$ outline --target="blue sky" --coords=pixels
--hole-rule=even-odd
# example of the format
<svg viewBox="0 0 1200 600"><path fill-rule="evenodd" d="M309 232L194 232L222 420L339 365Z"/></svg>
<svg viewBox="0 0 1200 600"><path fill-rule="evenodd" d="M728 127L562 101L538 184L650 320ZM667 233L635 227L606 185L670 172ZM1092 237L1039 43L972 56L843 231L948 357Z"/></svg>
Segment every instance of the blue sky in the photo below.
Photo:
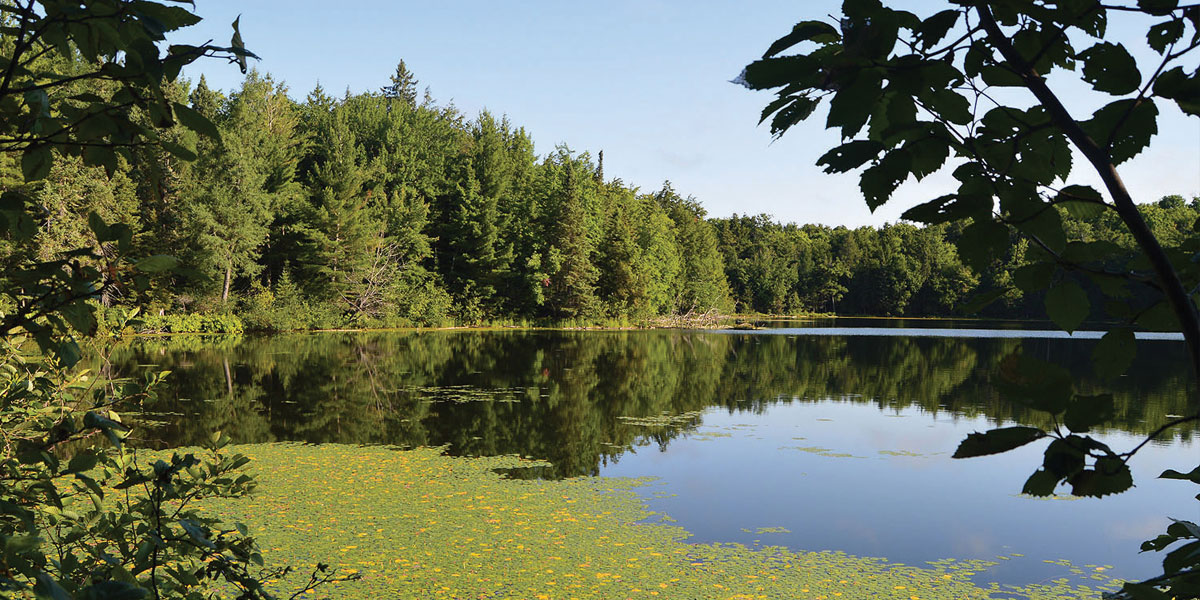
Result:
<svg viewBox="0 0 1200 600"><path fill-rule="evenodd" d="M287 83L293 98L301 99L319 82L332 94L379 89L402 58L439 103L452 102L469 117L486 108L528 129L541 155L563 142L578 151L605 152L605 173L650 192L669 179L680 193L697 197L713 216L768 213L783 221L854 226L896 221L905 208L948 192L951 182L945 174L903 185L893 200L871 215L858 192L856 174L828 176L813 164L839 138L823 129L824 115L817 115L774 144L766 128L756 126L760 110L771 98L728 82L798 20L824 18L839 11L840 2L826 0L737 2L655 0L594 2L461 0L438 2L348 0L338 4L308 0L196 0L196 12L206 21L176 34L172 41L228 43L231 21L240 14L245 44L262 58L254 66ZM1153 147L1120 169L1138 201L1151 201L1165 194L1200 195L1200 119L1186 118L1173 106L1165 106ZM202 72L213 86L229 91L241 83L237 68L209 61L185 72L194 79ZM1080 116L1095 108L1086 85L1062 86L1067 104ZM918 14L930 14L935 2L902 2ZM1077 166L1075 183L1097 182Z"/></svg>

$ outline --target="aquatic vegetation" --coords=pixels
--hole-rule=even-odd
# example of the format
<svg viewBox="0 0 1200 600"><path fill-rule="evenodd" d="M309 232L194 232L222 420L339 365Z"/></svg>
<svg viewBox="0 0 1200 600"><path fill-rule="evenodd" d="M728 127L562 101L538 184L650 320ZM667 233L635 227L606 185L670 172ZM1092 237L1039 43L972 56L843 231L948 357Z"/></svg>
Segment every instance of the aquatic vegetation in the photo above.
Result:
<svg viewBox="0 0 1200 600"><path fill-rule="evenodd" d="M864 458L852 454L836 452L831 449L817 446L810 446L806 447L796 446L786 446L778 448L781 450L794 450L831 458Z"/></svg>
<svg viewBox="0 0 1200 600"><path fill-rule="evenodd" d="M407 450L339 445L266 444L240 447L258 473L259 489L253 498L208 503L206 509L250 523L269 560L307 566L323 560L362 577L310 596L346 598L807 598L822 600L865 598L939 599L984 598L1000 591L1038 599L1095 597L1098 591L1061 582L1019 589L975 585L970 577L991 564L980 561L943 561L924 569L833 552L799 552L777 547L750 548L736 544L688 544L688 532L677 526L646 519L653 516L635 490L649 481L589 477L556 481L507 479L493 471L544 464L512 457L452 458L431 447ZM762 528L759 533L778 533L779 528Z"/></svg>
<svg viewBox="0 0 1200 600"><path fill-rule="evenodd" d="M696 424L702 415L702 411L689 411L684 413L674 414L663 412L658 415L646 417L624 416L617 416L616 419L627 425L647 427L678 427Z"/></svg>

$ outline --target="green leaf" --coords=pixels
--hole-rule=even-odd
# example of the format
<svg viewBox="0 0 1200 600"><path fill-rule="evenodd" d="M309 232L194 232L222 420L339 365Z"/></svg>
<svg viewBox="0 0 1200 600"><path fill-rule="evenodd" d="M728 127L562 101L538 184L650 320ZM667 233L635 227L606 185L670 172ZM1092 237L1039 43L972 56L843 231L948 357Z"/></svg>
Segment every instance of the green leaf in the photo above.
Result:
<svg viewBox="0 0 1200 600"><path fill-rule="evenodd" d="M1019 447L1046 436L1045 432L1038 428L1017 426L990 430L984 433L972 433L960 444L953 455L953 458L967 458L1002 453Z"/></svg>
<svg viewBox="0 0 1200 600"><path fill-rule="evenodd" d="M1068 242L1060 214L1056 210L1044 208L1032 216L1021 221L1016 226L1020 231L1035 238L1054 252L1062 252Z"/></svg>
<svg viewBox="0 0 1200 600"><path fill-rule="evenodd" d="M194 541L208 548L212 549L216 548L209 538L203 528L192 522L186 519L179 520L180 525Z"/></svg>
<svg viewBox="0 0 1200 600"><path fill-rule="evenodd" d="M1111 330L1104 335L1093 351L1092 358L1094 370L1100 378L1111 379L1121 376L1132 365L1136 352L1136 342L1133 330L1128 328L1119 328Z"/></svg>
<svg viewBox="0 0 1200 600"><path fill-rule="evenodd" d="M808 118L814 111L819 103L819 99L803 96L796 96L791 103L779 110L772 119L771 132L776 139L784 133L794 125Z"/></svg>
<svg viewBox="0 0 1200 600"><path fill-rule="evenodd" d="M89 336L95 333L98 326L92 307L84 302L73 302L60 308L59 312L75 330L84 335Z"/></svg>
<svg viewBox="0 0 1200 600"><path fill-rule="evenodd" d="M22 172L26 182L31 182L43 179L49 175L53 162L53 155L50 146L42 146L28 149L22 154L21 164Z"/></svg>
<svg viewBox="0 0 1200 600"><path fill-rule="evenodd" d="M71 367L78 363L82 357L81 352L76 342L72 340L67 340L57 344L54 348L54 353L58 360L62 362L64 366Z"/></svg>
<svg viewBox="0 0 1200 600"><path fill-rule="evenodd" d="M862 140L856 140L838 146L830 150L818 159L817 166L825 166L824 173L841 173L855 169L876 158L884 149L884 145L876 141Z"/></svg>
<svg viewBox="0 0 1200 600"><path fill-rule="evenodd" d="M872 110L879 103L882 92L883 74L875 69L865 69L857 72L853 80L846 86L837 92L831 100L826 123L827 128L841 127L843 138L852 138L860 131L870 118Z"/></svg>
<svg viewBox="0 0 1200 600"><path fill-rule="evenodd" d="M1060 478L1068 477L1080 471L1085 465L1085 455L1082 450L1072 445L1069 440L1083 440L1077 436L1070 436L1065 439L1055 439L1046 449L1043 462L1044 468Z"/></svg>
<svg viewBox="0 0 1200 600"><path fill-rule="evenodd" d="M1082 219L1091 219L1097 217L1103 213L1106 207L1100 193L1090 186L1078 185L1072 185L1061 188L1054 201L1061 204L1071 216Z"/></svg>
<svg viewBox="0 0 1200 600"><path fill-rule="evenodd" d="M996 386L1001 393L1017 401L1025 403L1036 409L1055 414L1062 412L1073 395L1073 379L1068 371L1060 366L1034 358L1018 352L1008 355L1001 361Z"/></svg>
<svg viewBox="0 0 1200 600"><path fill-rule="evenodd" d="M1182 111L1190 115L1200 115L1200 73L1194 73L1188 76L1181 67L1174 67L1161 74L1155 81L1153 89L1155 95L1174 100ZM1195 11L1200 16L1200 8Z"/></svg>
<svg viewBox="0 0 1200 600"><path fill-rule="evenodd" d="M963 196L956 194L948 194L908 209L902 214L901 219L928 224L938 224L956 221L970 217L988 209L986 200L977 203L977 197Z"/></svg>
<svg viewBox="0 0 1200 600"><path fill-rule="evenodd" d="M1200 540L1183 545L1170 552L1163 560L1163 569L1165 573L1178 573L1200 562Z"/></svg>
<svg viewBox="0 0 1200 600"><path fill-rule="evenodd" d="M1122 592L1134 600L1172 600L1171 596L1159 590L1150 584L1145 584L1126 582L1122 587Z"/></svg>
<svg viewBox="0 0 1200 600"><path fill-rule="evenodd" d="M239 28L240 14L232 23L233 33L231 40L231 48L234 50L240 50L244 51L245 47ZM235 52L239 68L242 74L247 73L247 62L245 54Z"/></svg>
<svg viewBox="0 0 1200 600"><path fill-rule="evenodd" d="M1048 496L1053 494L1056 487L1061 478L1054 474L1044 469L1038 469L1026 481L1022 489L1022 493L1034 496L1043 497Z"/></svg>
<svg viewBox="0 0 1200 600"><path fill-rule="evenodd" d="M1164 53L1170 45L1178 41L1182 36L1184 32L1184 25L1183 21L1174 19L1154 25L1148 30L1147 37L1148 45L1160 55Z"/></svg>
<svg viewBox="0 0 1200 600"><path fill-rule="evenodd" d="M69 472L77 473L89 471L97 465L98 459L96 455L90 452L83 452L71 458L68 467Z"/></svg>
<svg viewBox="0 0 1200 600"><path fill-rule="evenodd" d="M175 268L180 262L174 257L166 255L154 255L138 261L135 266L138 270L149 273L153 273L167 271Z"/></svg>
<svg viewBox="0 0 1200 600"><path fill-rule="evenodd" d="M1138 0L1137 4L1139 8L1148 13L1155 16L1164 16L1169 14L1178 7L1178 0Z"/></svg>
<svg viewBox="0 0 1200 600"><path fill-rule="evenodd" d="M1057 270L1057 265L1045 261L1023 265L1012 272L1013 283L1025 293L1029 294L1044 290L1049 287Z"/></svg>
<svg viewBox="0 0 1200 600"><path fill-rule="evenodd" d="M1132 99L1114 101L1096 111L1091 119L1080 124L1087 134L1107 151L1114 164L1119 164L1137 155L1148 146L1153 135L1157 133L1157 121L1158 109L1150 99L1137 100Z"/></svg>
<svg viewBox="0 0 1200 600"><path fill-rule="evenodd" d="M1162 479L1187 480L1200 485L1200 466L1198 466L1188 473L1182 473L1172 469L1168 469L1162 472L1158 477Z"/></svg>
<svg viewBox="0 0 1200 600"><path fill-rule="evenodd" d="M930 49L945 37L950 29L955 25L959 18L961 9L948 9L936 13L922 22L918 34L924 50Z"/></svg>
<svg viewBox="0 0 1200 600"><path fill-rule="evenodd" d="M888 153L875 165L865 170L860 177L860 188L868 207L872 212L887 201L898 186L908 178L911 166L911 154L902 148Z"/></svg>
<svg viewBox="0 0 1200 600"><path fill-rule="evenodd" d="M159 145L165 150L172 155L182 160L191 162L197 160L198 156L190 149L180 144L166 140L160 140Z"/></svg>
<svg viewBox="0 0 1200 600"><path fill-rule="evenodd" d="M1085 433L1095 426L1106 423L1112 419L1115 413L1115 405L1111 393L1092 396L1085 396L1077 395L1069 402L1063 418L1064 424L1074 433Z"/></svg>
<svg viewBox="0 0 1200 600"><path fill-rule="evenodd" d="M174 110L174 115L182 125L198 133L206 136L215 141L220 141L220 134L218 128L207 118L197 111L179 102L173 102L172 106Z"/></svg>
<svg viewBox="0 0 1200 600"><path fill-rule="evenodd" d="M1135 60L1122 45L1102 41L1079 54L1079 58L1084 61L1082 72L1083 79L1092 84L1094 89L1116 95L1127 94L1137 90L1141 83L1142 79Z"/></svg>
<svg viewBox="0 0 1200 600"><path fill-rule="evenodd" d="M44 572L38 572L36 576L36 582L34 589L38 596L55 600L72 600L71 595L66 592L50 575Z"/></svg>
<svg viewBox="0 0 1200 600"><path fill-rule="evenodd" d="M976 219L972 224L964 228L961 236L957 242L957 249L964 262L977 272L985 272L993 260L1003 256L1009 245L1009 231L1006 226L991 219Z"/></svg>
<svg viewBox="0 0 1200 600"><path fill-rule="evenodd" d="M933 91L928 100L928 106L937 114L952 123L963 125L969 124L973 119L970 100L952 89L941 88Z"/></svg>
<svg viewBox="0 0 1200 600"><path fill-rule="evenodd" d="M1004 66L996 65L986 65L980 70L980 74L985 84L989 86L1002 87L1024 87L1025 83L1021 76L1011 69Z"/></svg>
<svg viewBox="0 0 1200 600"><path fill-rule="evenodd" d="M1051 288L1046 294L1045 303L1047 314L1052 321L1062 329L1068 333L1076 331L1090 313L1090 304L1086 292L1075 282L1068 280L1063 280Z"/></svg>
<svg viewBox="0 0 1200 600"><path fill-rule="evenodd" d="M1072 494L1076 496L1091 497L1101 497L1126 491L1133 486L1132 474L1127 464L1119 458L1113 457L1103 457L1096 460L1095 468L1089 469L1082 469L1067 478L1068 483L1072 486Z"/></svg>
<svg viewBox="0 0 1200 600"><path fill-rule="evenodd" d="M958 312L967 315L976 314L984 308L1002 297L1007 293L1007 289L996 289L985 292L976 294L958 307Z"/></svg>
<svg viewBox="0 0 1200 600"><path fill-rule="evenodd" d="M91 211L88 216L88 221L89 227L93 232L99 242L112 241L111 232L109 226L97 212Z"/></svg>
<svg viewBox="0 0 1200 600"><path fill-rule="evenodd" d="M809 20L797 23L791 32L775 41L764 54L762 58L769 58L799 43L806 41L812 41L820 43L826 43L836 41L841 38L836 28L825 22Z"/></svg>
<svg viewBox="0 0 1200 600"><path fill-rule="evenodd" d="M1163 300L1141 313L1137 318L1136 325L1147 330L1154 331L1179 331L1180 325L1177 317L1167 301Z"/></svg>

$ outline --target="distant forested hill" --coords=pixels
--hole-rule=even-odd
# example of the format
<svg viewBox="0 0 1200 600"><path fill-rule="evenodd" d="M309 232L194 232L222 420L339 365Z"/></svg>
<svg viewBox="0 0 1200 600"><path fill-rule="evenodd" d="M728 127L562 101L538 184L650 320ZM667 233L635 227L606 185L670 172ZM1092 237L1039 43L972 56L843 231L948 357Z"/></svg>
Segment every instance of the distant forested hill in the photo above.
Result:
<svg viewBox="0 0 1200 600"><path fill-rule="evenodd" d="M88 213L131 227L138 253L177 255L189 269L146 292L118 291L102 299L108 307L142 307L144 314L220 313L236 315L250 327L272 329L500 322L637 323L658 315L710 310L791 313L812 311L878 315L949 315L977 290L1014 286L1013 270L1026 262L1026 243L984 273L974 273L959 260L954 244L963 229L957 224L923 228L903 223L872 228L782 225L765 216L709 219L700 203L673 190L669 183L650 194L605 175L602 152L595 157L560 146L539 156L524 129L486 111L471 118L418 92L418 82L402 63L380 91L333 97L318 87L299 102L268 75L251 72L239 89L226 94L199 83L171 88L173 96L215 121L222 135L219 143L178 127L170 140L196 152L192 162L146 147L111 176L72 159L57 160L49 178L27 189L44 206L40 259L89 243ZM1188 234L1200 213L1200 201L1171 196L1144 209L1161 240ZM1075 239L1132 245L1108 214L1088 220L1065 216ZM990 309L992 316L1036 316L1038 299L1014 289ZM24 187L14 158L0 165L0 188ZM20 260L0 241L5 260Z"/></svg>

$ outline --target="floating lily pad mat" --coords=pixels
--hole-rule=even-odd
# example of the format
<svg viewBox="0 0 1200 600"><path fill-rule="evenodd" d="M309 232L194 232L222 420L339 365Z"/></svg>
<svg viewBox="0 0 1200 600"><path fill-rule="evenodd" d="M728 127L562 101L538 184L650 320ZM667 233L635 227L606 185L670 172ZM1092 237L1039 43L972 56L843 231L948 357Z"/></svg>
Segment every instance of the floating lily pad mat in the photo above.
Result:
<svg viewBox="0 0 1200 600"><path fill-rule="evenodd" d="M361 579L323 587L299 597L361 599L392 598L527 598L816 599L879 598L926 599L1001 598L1098 598L1100 591L1058 583L1019 589L976 586L970 577L989 565L976 561L944 561L922 568L831 552L800 552L776 547L754 548L729 544L710 545L690 544L685 529L656 521L634 489L645 481L594 477L557 481L505 479L493 470L531 465L516 457L452 458L431 447L408 450L340 445L265 444L237 448L252 458L260 486L252 498L211 501L206 508L249 524L262 545L268 563L296 565L299 573L273 584L284 598L304 583L308 571L320 561L359 575Z"/></svg>

